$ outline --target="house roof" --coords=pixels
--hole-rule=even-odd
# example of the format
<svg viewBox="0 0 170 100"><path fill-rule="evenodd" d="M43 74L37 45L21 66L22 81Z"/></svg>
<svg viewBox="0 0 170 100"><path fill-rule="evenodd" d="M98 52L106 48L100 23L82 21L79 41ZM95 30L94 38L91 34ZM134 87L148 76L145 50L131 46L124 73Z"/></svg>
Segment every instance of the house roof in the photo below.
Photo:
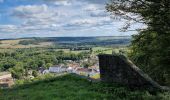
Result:
<svg viewBox="0 0 170 100"><path fill-rule="evenodd" d="M11 73L7 72L1 72L0 75L0 80L8 78L12 78Z"/></svg>
<svg viewBox="0 0 170 100"><path fill-rule="evenodd" d="M77 71L86 72L91 72L91 70L86 68L78 68Z"/></svg>

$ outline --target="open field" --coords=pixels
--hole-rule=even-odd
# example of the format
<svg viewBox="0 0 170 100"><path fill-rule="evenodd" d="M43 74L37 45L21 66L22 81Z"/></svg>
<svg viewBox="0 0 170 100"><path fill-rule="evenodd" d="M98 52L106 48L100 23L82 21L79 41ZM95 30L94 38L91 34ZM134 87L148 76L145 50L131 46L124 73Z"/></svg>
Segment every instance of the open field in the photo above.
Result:
<svg viewBox="0 0 170 100"><path fill-rule="evenodd" d="M170 100L170 93L168 92L159 92L155 91L155 95L150 94L148 91L144 90L133 90L133 91L124 86L122 86L114 84L109 84L98 82L92 83L88 81L87 80L74 75L64 75L66 76L61 76L54 78L50 78L43 80L37 81L32 83L28 83L20 86L9 89L1 90L0 93L0 100L40 100L38 99L45 100Z"/></svg>
<svg viewBox="0 0 170 100"><path fill-rule="evenodd" d="M126 47L120 47L116 48L108 47L94 47L93 49L93 53L96 54L104 53L105 54L112 54L114 52L115 53L119 53L120 50L127 52L128 50L128 48Z"/></svg>
<svg viewBox="0 0 170 100"><path fill-rule="evenodd" d="M47 47L52 45L52 42L42 42L37 45L31 44L27 45L23 45L19 44L20 41L27 40L31 40L29 39L18 39L14 40L1 40L0 43L0 48L3 49L7 49L20 48L26 48L39 47Z"/></svg>

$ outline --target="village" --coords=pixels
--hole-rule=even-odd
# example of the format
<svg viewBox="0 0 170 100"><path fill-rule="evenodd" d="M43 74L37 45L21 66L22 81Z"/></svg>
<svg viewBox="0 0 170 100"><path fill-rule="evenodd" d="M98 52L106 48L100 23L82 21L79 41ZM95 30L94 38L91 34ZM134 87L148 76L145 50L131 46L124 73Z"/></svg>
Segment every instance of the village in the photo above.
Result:
<svg viewBox="0 0 170 100"><path fill-rule="evenodd" d="M92 55L88 58L87 58L80 60L75 61L71 60L64 60L64 65L63 63L56 65L51 66L48 68L40 67L38 70L39 74L43 74L54 73L56 74L61 73L74 73L80 75L91 77L93 77L97 75L98 76L100 72L99 69L99 64L98 57L96 55Z"/></svg>
<svg viewBox="0 0 170 100"><path fill-rule="evenodd" d="M56 65L52 66L47 69L46 69L42 67L39 69L39 73L41 74L56 73L54 74L63 73L74 73L80 75L91 77L96 76L94 75L99 75L100 71L99 73L99 64L97 63L93 65L88 67L83 66L82 67L80 63L73 61L69 60L68 62L67 60L67 65L63 64Z"/></svg>
<svg viewBox="0 0 170 100"><path fill-rule="evenodd" d="M92 56L92 58L89 58L77 61L67 60L63 61L66 63L63 64L53 65L48 68L43 67L39 67L36 72L39 72L37 73L38 75L36 76L41 76L47 74L56 74L54 75L61 74L68 74L73 73L79 75L84 76L95 79L99 79L100 78L100 74L98 61L98 57L96 56ZM10 87L14 84L16 79L11 76L13 75L9 72L1 72L0 75L0 88L5 88ZM29 70L28 73L28 77L27 75L26 79L33 79L35 78L34 74L34 70ZM86 65L87 64L89 65Z"/></svg>

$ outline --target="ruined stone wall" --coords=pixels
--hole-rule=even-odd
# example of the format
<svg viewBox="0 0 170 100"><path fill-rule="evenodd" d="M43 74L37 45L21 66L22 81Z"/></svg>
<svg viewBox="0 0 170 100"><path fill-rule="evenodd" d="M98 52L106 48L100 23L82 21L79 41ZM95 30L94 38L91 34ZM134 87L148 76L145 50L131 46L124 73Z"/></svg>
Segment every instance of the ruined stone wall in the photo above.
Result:
<svg viewBox="0 0 170 100"><path fill-rule="evenodd" d="M114 82L130 86L131 87L139 87L160 88L161 86L155 82L147 75L143 72L137 67L129 60L124 57L119 56L115 55L109 55L103 54L105 55L99 55L99 64L100 68L101 80L105 82Z"/></svg>

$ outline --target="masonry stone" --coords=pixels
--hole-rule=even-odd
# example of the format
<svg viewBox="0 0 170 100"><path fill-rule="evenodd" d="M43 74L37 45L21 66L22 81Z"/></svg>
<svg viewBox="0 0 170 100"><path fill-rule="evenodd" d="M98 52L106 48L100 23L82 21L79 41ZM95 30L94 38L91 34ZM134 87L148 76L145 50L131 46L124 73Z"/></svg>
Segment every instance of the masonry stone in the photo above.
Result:
<svg viewBox="0 0 170 100"><path fill-rule="evenodd" d="M123 56L118 55L114 55L103 54L99 55L99 63L100 69L101 81L105 82L118 83L125 85L128 85L130 87L149 88L151 88L168 89L166 88L161 86L156 82L154 81L146 74L140 69L131 62L130 60Z"/></svg>

